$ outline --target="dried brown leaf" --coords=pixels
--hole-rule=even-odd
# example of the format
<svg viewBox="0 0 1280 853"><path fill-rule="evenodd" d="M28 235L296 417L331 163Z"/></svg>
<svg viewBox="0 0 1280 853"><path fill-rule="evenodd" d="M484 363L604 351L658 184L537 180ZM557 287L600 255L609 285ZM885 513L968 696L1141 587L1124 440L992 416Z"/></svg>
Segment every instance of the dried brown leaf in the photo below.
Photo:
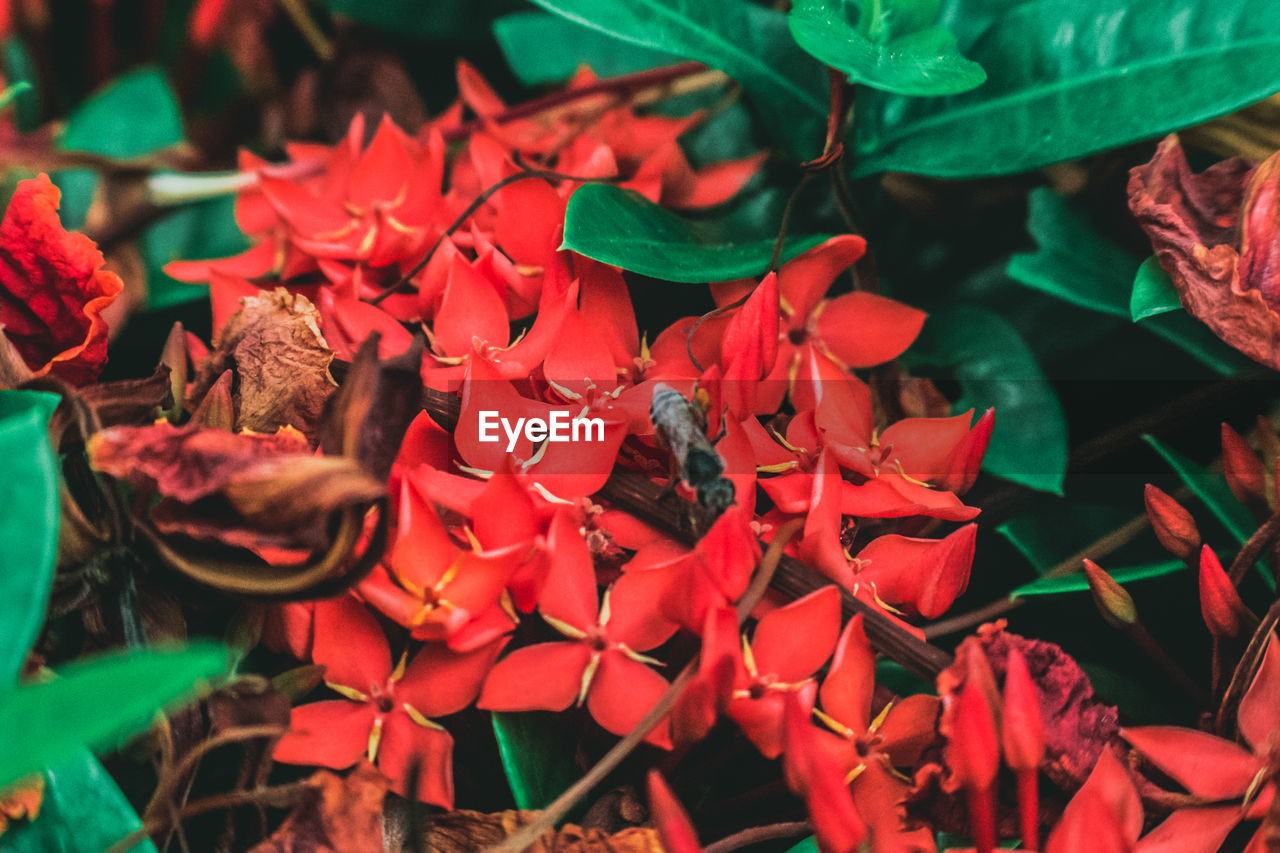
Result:
<svg viewBox="0 0 1280 853"><path fill-rule="evenodd" d="M537 812L510 810L491 814L462 810L455 810L431 817L422 848L428 853L473 853L503 840L537 817ZM550 831L526 849L526 853L665 853L656 829L633 827L611 834L600 829L586 829L569 823L557 831Z"/></svg>
<svg viewBox="0 0 1280 853"><path fill-rule="evenodd" d="M374 853L383 849L382 805L387 789L387 779L369 763L363 761L344 776L325 770L318 771L308 780L309 790L282 825L268 838L252 848L251 853Z"/></svg>

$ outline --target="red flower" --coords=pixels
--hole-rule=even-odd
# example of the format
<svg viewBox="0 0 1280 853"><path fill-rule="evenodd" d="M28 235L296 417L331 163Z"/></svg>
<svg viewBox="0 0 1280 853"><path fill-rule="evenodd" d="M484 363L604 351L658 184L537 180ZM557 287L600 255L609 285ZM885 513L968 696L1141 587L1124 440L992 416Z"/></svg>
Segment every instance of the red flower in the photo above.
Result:
<svg viewBox="0 0 1280 853"><path fill-rule="evenodd" d="M1215 850L1240 820L1260 817L1276 794L1270 775L1271 748L1280 734L1280 644L1273 631L1257 674L1238 706L1237 721L1240 735L1248 748L1201 731L1162 726L1123 729L1120 734L1155 767L1205 803L1201 806L1185 807L1174 812L1142 842L1143 853L1169 853L1193 850L1180 844L1188 836L1203 840L1203 846L1194 849ZM1214 805L1223 801L1234 801L1231 805Z"/></svg>
<svg viewBox="0 0 1280 853"><path fill-rule="evenodd" d="M103 269L104 260L93 241L81 234L64 230L57 215L61 191L43 174L36 178L20 182L0 224L0 328L35 375L53 374L79 386L96 379L107 359L108 326L101 314L124 288L117 274Z"/></svg>
<svg viewBox="0 0 1280 853"><path fill-rule="evenodd" d="M799 694L786 696L783 717L785 740L784 775L789 787L804 797L820 853L852 853L863 849L867 834L867 828L854 805L838 761L822 742L823 734L809 722L809 704Z"/></svg>
<svg viewBox="0 0 1280 853"><path fill-rule="evenodd" d="M1103 750L1090 776L1068 804L1046 843L1044 853L1079 853L1086 850L1095 853L1128 853L1134 849L1143 825L1143 815L1140 797L1131 777L1109 747ZM1216 849L1215 845L1185 849L1205 850ZM1148 850L1145 844L1138 849Z"/></svg>
<svg viewBox="0 0 1280 853"><path fill-rule="evenodd" d="M344 769L366 755L390 779L393 790L404 796L409 788L408 773L415 759L420 761L418 792L424 801L447 808L452 808L452 736L430 717L446 716L466 708L474 699L485 676L505 642L504 638L467 653L455 653L441 645L429 644L408 660L407 652L393 668L388 642L376 620L355 600L347 596L316 604L312 660L326 667L326 684L346 698L322 701L293 708L289 732L275 745L275 761Z"/></svg>
<svg viewBox="0 0 1280 853"><path fill-rule="evenodd" d="M550 535L551 564L538 607L545 620L568 640L542 643L518 649L501 660L486 679L478 707L502 711L541 710L563 711L575 703L584 703L595 720L608 731L620 735L627 734L665 693L669 683L648 666L659 662L642 654L665 642L677 630L675 625L655 616L657 603L647 587L630 582L626 576L606 592L598 607L594 569L585 542L570 514L561 510L553 520ZM658 746L670 746L666 720L649 734L648 740Z"/></svg>

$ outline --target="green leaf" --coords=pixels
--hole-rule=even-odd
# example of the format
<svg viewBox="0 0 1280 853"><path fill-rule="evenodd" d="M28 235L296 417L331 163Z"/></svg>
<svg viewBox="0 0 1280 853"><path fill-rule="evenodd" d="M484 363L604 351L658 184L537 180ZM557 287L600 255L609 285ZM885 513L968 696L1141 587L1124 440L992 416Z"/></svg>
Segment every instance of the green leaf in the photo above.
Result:
<svg viewBox="0 0 1280 853"><path fill-rule="evenodd" d="M62 150L83 151L123 158L139 157L181 141L183 137L181 113L177 98L160 69L153 67L144 67L121 76L83 102L68 118L59 145ZM56 176L56 182L63 192L61 215L64 225L72 229L83 225L98 178L92 170L77 169L63 172Z"/></svg>
<svg viewBox="0 0 1280 853"><path fill-rule="evenodd" d="M1036 509L1013 517L996 527L996 531L1011 543L1028 561L1037 572L1043 574L1077 554L1086 546L1128 522L1135 512L1133 506L1117 503L1098 503L1079 500L1067 500L1046 497L1038 500Z"/></svg>
<svg viewBox="0 0 1280 853"><path fill-rule="evenodd" d="M787 850L786 853L818 853L819 848L817 847L816 836L810 836Z"/></svg>
<svg viewBox="0 0 1280 853"><path fill-rule="evenodd" d="M198 260L235 255L248 248L248 243L234 216L235 196L226 196L183 206L146 230L141 236L140 247L147 268L148 282L148 310L161 309L207 297L209 287L175 280L163 272L164 265L173 260Z"/></svg>
<svg viewBox="0 0 1280 853"><path fill-rule="evenodd" d="M1223 477L1199 465L1166 445L1151 435L1144 435L1143 439L1172 468L1179 478L1188 488L1242 545L1257 527L1246 507L1236 501Z"/></svg>
<svg viewBox="0 0 1280 853"><path fill-rule="evenodd" d="M547 712L492 712L491 717L505 775L511 788L517 808L538 810L545 808L578 779L581 773L574 761L577 747L575 733L566 726L564 716Z"/></svg>
<svg viewBox="0 0 1280 853"><path fill-rule="evenodd" d="M1007 271L1010 277L1030 287L1084 308L1116 316L1128 316L1127 295L1135 258L1125 250L1101 238L1087 220L1060 196L1047 188L1033 190L1029 197L1028 230L1038 243L1039 251L1028 254L1016 254L1011 258Z"/></svg>
<svg viewBox="0 0 1280 853"><path fill-rule="evenodd" d="M56 459L47 437L47 423L60 398L46 392L0 390L0 457L5 459L4 476L0 478L0 551L5 557L0 577L0 692L17 683L20 671L44 621L53 578L57 546L59 499Z"/></svg>
<svg viewBox="0 0 1280 853"><path fill-rule="evenodd" d="M11 37L4 40L0 50L3 58L4 74L5 79L12 81L15 86L24 83L28 85L30 94L16 100L14 114L18 130L23 133L32 132L40 125L41 111L40 99L36 94L34 87L39 78L31 55L22 39L17 37Z"/></svg>
<svg viewBox="0 0 1280 853"><path fill-rule="evenodd" d="M1016 329L996 313L973 305L962 305L932 313L912 351L916 361L951 368L962 389L962 400L955 405L956 410L996 408L992 439L983 462L983 469L995 475L1038 490L1060 494L1068 456L1066 420L1058 397Z"/></svg>
<svg viewBox="0 0 1280 853"><path fill-rule="evenodd" d="M1088 583L1083 571L1069 575L1045 577L1019 587L1010 593L1011 598L1061 594L1088 590ZM1185 562L1178 560L1168 560L1159 562L1107 571L1115 580L1122 584L1134 581L1164 576L1186 568Z"/></svg>
<svg viewBox="0 0 1280 853"><path fill-rule="evenodd" d="M74 756L45 772L45 789L39 815L34 821L14 823L0 839L0 853L100 853L140 828L141 821L110 775L89 752L79 749ZM155 853L155 847L148 839L130 848L129 853Z"/></svg>
<svg viewBox="0 0 1280 853"><path fill-rule="evenodd" d="M1028 229L1039 245L1038 252L1017 254L1011 258L1007 271L1010 277L1026 286L1084 308L1112 316L1132 319L1132 297L1135 292L1135 273L1139 280L1143 273L1138 257L1103 237L1078 207L1050 190L1042 188L1033 191L1029 198ZM1172 314L1165 316L1149 316L1140 326L1185 351L1210 368L1224 375L1231 375L1249 364L1248 360L1219 340L1202 324L1185 314Z"/></svg>
<svg viewBox="0 0 1280 853"><path fill-rule="evenodd" d="M0 696L0 730L20 734L6 738L0 750L0 786L27 774L71 760L82 747L109 748L119 738L146 728L155 712L190 693L198 681L225 671L228 652L218 644L196 643L179 650L144 650L129 654L113 653L67 665L52 681L24 686Z"/></svg>
<svg viewBox="0 0 1280 853"><path fill-rule="evenodd" d="M581 65L588 65L597 76L606 77L622 75L680 62L680 57L662 51L624 42L562 17L539 12L518 12L499 18L493 25L493 33L509 65L519 81L528 87L562 81L572 76Z"/></svg>
<svg viewBox="0 0 1280 853"><path fill-rule="evenodd" d="M33 90L32 86L28 81L17 81L0 92L0 110L7 108L19 95Z"/></svg>
<svg viewBox="0 0 1280 853"><path fill-rule="evenodd" d="M940 3L936 0L796 0L789 14L789 25L796 42L807 52L828 65L847 74L849 81L899 95L932 96L957 94L977 87L987 79L981 66L964 58L956 49L955 37L947 30L933 25Z"/></svg>
<svg viewBox="0 0 1280 853"><path fill-rule="evenodd" d="M900 664L887 658L878 658L875 663L875 683L882 686L900 696L919 694L936 695L936 688L933 682L924 679L908 670Z"/></svg>
<svg viewBox="0 0 1280 853"><path fill-rule="evenodd" d="M589 184L581 187L573 194L567 206L563 249L569 249L599 261L663 280L695 283L718 282L751 277L764 273L773 250L774 239L736 243L716 232L709 223L686 220L647 200L636 192L604 184ZM788 238L782 258L788 259L828 239L825 235Z"/></svg>
<svg viewBox="0 0 1280 853"><path fill-rule="evenodd" d="M1156 257L1152 256L1143 262L1138 269L1133 284L1130 300L1130 318L1135 322L1183 308L1175 288L1171 280L1160 265Z"/></svg>
<svg viewBox="0 0 1280 853"><path fill-rule="evenodd" d="M1010 174L1148 139L1234 111L1280 90L1280 28L1275 27L1275 8L1271 0L1127 0L945 0L937 24L955 34L959 51L985 68L988 82L972 91L942 99L912 99L870 91L859 103L856 169L862 175L893 170L950 178Z"/></svg>
<svg viewBox="0 0 1280 853"><path fill-rule="evenodd" d="M537 6L625 42L699 61L739 81L763 114L764 124L786 140L791 148L806 158L815 155L823 140L822 127L828 112L827 80L822 68L798 47L788 32L784 13L743 0L532 0Z"/></svg>

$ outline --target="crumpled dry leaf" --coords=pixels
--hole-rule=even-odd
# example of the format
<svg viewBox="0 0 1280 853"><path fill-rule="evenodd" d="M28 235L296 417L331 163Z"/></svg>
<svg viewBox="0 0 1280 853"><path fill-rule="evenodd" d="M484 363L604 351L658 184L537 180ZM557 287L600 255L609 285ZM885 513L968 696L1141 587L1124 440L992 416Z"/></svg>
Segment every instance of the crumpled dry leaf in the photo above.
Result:
<svg viewBox="0 0 1280 853"><path fill-rule="evenodd" d="M1066 792L1073 792L1085 782L1105 747L1111 743L1119 743L1118 709L1096 699L1087 676L1075 661L1055 644L1007 633L1003 620L980 627L977 636L966 638L957 650L956 663L938 675L937 682L940 696L954 696L963 685L965 655L984 654L998 682L1003 683L1009 648L1016 648L1024 655L1036 690L1045 727L1045 756L1040 767L1052 781Z"/></svg>
<svg viewBox="0 0 1280 853"><path fill-rule="evenodd" d="M453 810L430 818L423 845L424 853L473 853L501 841L538 816L538 812L510 810L492 814L463 810ZM559 831L550 831L526 849L525 853L665 853L656 829L645 827L630 827L612 835L596 828L588 829L567 823Z"/></svg>
<svg viewBox="0 0 1280 853"><path fill-rule="evenodd" d="M315 436L325 403L337 386L328 370L334 355L320 331L320 313L306 297L278 288L241 300L241 307L215 336L213 352L200 367L189 394L189 408L195 408L226 369L234 369L237 385L237 428L270 433L283 426L291 426L309 437Z"/></svg>
<svg viewBox="0 0 1280 853"><path fill-rule="evenodd" d="M251 849L250 853L372 853L383 849L382 804L388 787L386 778L367 761L362 761L350 772L343 776L327 770L316 771L307 782L311 788L277 830L269 837Z"/></svg>
<svg viewBox="0 0 1280 853"><path fill-rule="evenodd" d="M1276 189L1280 162L1275 156L1256 169L1242 158L1223 161L1198 174L1192 173L1176 134L1163 139L1153 160L1132 170L1128 187L1130 208L1150 239L1163 270L1170 276L1187 311L1209 327L1222 340L1254 360L1274 368L1280 368L1280 285L1274 273L1274 255L1280 222Z"/></svg>
<svg viewBox="0 0 1280 853"><path fill-rule="evenodd" d="M378 500L385 495L384 485L367 474L350 458L313 456L305 438L295 430L286 427L271 435L229 433L209 428L179 428L163 423L140 427L118 426L97 432L86 445L94 469L131 483L135 488L164 497L151 516L154 524L163 531L236 545L319 548L327 542L326 525L333 512Z"/></svg>
<svg viewBox="0 0 1280 853"><path fill-rule="evenodd" d="M340 390L330 398L320 430L320 445L326 453L343 455L358 460L369 473L382 481L387 478L409 425L422 409L422 381L420 375L423 347L423 340L416 337L411 348L396 356L381 360L377 357L380 334L375 330L361 345L344 378Z"/></svg>

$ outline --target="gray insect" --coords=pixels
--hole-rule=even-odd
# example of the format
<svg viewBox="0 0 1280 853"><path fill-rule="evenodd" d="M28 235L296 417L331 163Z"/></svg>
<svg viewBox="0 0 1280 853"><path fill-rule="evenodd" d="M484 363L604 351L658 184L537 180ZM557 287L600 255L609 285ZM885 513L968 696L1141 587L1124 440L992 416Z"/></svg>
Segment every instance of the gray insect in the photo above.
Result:
<svg viewBox="0 0 1280 853"><path fill-rule="evenodd" d="M716 517L735 501L735 490L732 482L723 476L725 463L706 435L706 415L702 408L665 383L659 382L655 384L650 410L650 417L661 443L669 449L673 458L673 481L676 471L687 486L695 490L699 504Z"/></svg>

